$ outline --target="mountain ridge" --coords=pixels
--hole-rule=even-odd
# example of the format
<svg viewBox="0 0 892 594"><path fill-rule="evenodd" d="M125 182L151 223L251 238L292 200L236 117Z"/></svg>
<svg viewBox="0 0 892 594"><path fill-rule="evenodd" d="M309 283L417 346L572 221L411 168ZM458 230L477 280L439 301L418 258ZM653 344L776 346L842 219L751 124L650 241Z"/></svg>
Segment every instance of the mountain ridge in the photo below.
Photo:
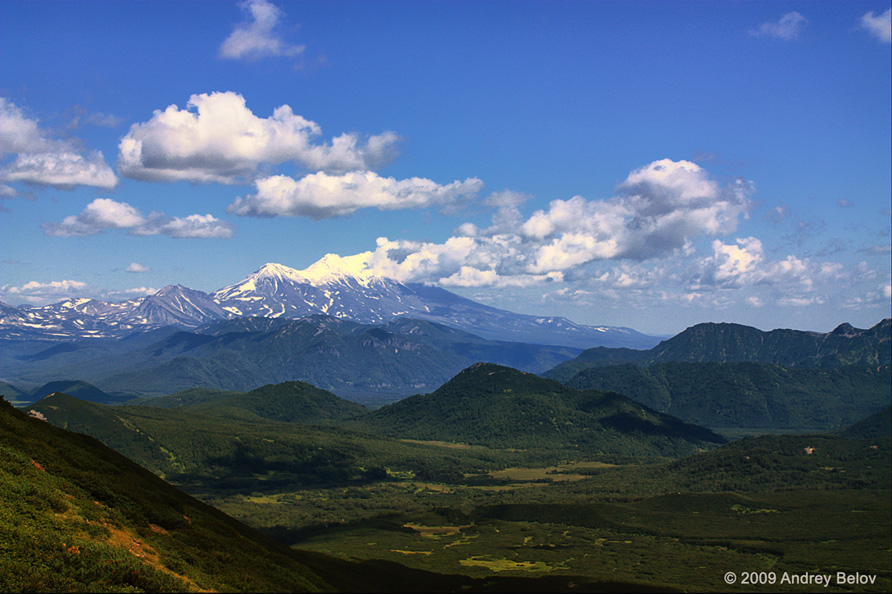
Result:
<svg viewBox="0 0 892 594"><path fill-rule="evenodd" d="M340 318L316 314L296 320L277 318L237 318L215 321L196 329L186 329L160 335L157 340L135 343L125 352L118 352L116 342L104 346L101 341L56 344L40 350L47 343L38 343L33 353L6 359L10 383L42 383L47 378L76 378L86 380L109 392L161 395L198 386L212 389L248 391L266 384L294 380L304 381L344 396L366 397L376 394L407 395L436 388L460 370L483 359L540 373L579 353L579 349L493 341L433 322L402 317L381 325L366 325Z"/></svg>
<svg viewBox="0 0 892 594"><path fill-rule="evenodd" d="M269 262L240 281L209 293L178 285L170 285L151 295L119 302L82 298L64 300L50 305L14 307L3 303L0 309L0 338L10 339L67 340L82 338L121 338L130 334L169 325L180 328L195 328L213 321L246 316L297 319L314 314L325 314L367 324L385 323L404 316L440 323L494 340L586 348L599 345L614 346L649 347L657 343L658 339L624 327L581 325L561 317L520 314L485 305L438 287L415 283L406 283L375 274L366 267L364 254L344 257L328 254L305 269L298 270Z"/></svg>
<svg viewBox="0 0 892 594"><path fill-rule="evenodd" d="M781 329L765 332L752 327L729 323L703 323L695 325L647 350L615 349L600 347L586 350L574 359L563 362L542 376L565 382L586 368L627 363L644 366L674 362L751 362L790 366L823 366L856 365L891 366L892 362L892 319L886 318L867 329L858 329L845 322L829 333Z"/></svg>

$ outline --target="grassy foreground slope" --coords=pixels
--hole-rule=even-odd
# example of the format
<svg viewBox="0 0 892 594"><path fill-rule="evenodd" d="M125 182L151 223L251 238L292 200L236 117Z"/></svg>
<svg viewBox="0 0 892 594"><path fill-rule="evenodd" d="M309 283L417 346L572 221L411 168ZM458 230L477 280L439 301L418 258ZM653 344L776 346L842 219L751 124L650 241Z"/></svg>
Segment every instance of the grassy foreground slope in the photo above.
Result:
<svg viewBox="0 0 892 594"><path fill-rule="evenodd" d="M288 549L184 493L90 437L67 432L22 413L4 401L0 403L0 531L0 590L5 591L120 591L323 591L332 589L325 579Z"/></svg>

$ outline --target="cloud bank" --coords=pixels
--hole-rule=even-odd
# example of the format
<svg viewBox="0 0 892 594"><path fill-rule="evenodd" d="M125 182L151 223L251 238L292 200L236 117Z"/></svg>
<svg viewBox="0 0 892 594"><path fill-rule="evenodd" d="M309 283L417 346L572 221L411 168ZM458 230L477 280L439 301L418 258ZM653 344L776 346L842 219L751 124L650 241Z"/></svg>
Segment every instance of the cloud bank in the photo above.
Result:
<svg viewBox="0 0 892 594"><path fill-rule="evenodd" d="M745 217L750 207L751 184L739 179L723 186L709 177L707 172L692 162L664 159L635 170L617 187L617 195L609 199L591 201L579 196L566 200L556 200L524 220L518 208L521 199L502 196L491 227L482 230L471 224L460 225L454 236L441 244L381 238L368 263L378 273L401 280L437 283L452 286L524 286L545 281L563 280L565 274L592 262L623 260L641 261L688 252L692 241L701 236L722 236L734 232L741 217Z"/></svg>
<svg viewBox="0 0 892 594"><path fill-rule="evenodd" d="M62 280L43 283L36 281L31 281L19 286L4 285L0 289L0 293L6 300L34 304L42 304L80 295L84 295L89 289L88 283L72 280Z"/></svg>
<svg viewBox="0 0 892 594"><path fill-rule="evenodd" d="M330 143L313 143L321 133L319 125L294 113L289 105L278 106L269 118L256 117L246 106L245 99L234 91L191 95L185 110L172 105L163 111L157 110L147 122L134 124L119 143L118 168L122 176L148 181L175 181L237 183L253 177L261 164L277 164L292 162L307 170L340 173L373 169L391 160L395 155L395 145L399 138L393 131L371 136L363 143L356 134L342 134L332 139Z"/></svg>

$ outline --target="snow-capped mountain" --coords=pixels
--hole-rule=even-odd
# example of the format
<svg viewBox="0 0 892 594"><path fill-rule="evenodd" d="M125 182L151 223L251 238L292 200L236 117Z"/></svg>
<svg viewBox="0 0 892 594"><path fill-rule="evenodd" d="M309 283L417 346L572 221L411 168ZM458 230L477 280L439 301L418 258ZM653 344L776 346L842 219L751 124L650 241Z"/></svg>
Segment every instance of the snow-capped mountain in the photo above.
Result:
<svg viewBox="0 0 892 594"><path fill-rule="evenodd" d="M413 283L406 284L373 274L366 267L364 254L347 257L328 254L308 268L299 270L271 262L239 282L208 294L179 285L166 287L154 295L121 302L109 302L87 299L73 299L42 307L29 306L0 308L0 338L20 339L29 338L65 340L90 337L122 337L137 331L169 326L192 329L218 320L247 317L297 319L316 313L365 324L379 324L403 317L432 321L492 340L559 345L586 348L596 346L649 348L657 344L658 338L644 335L627 328L584 326L560 317L546 317L518 314L484 305L439 288Z"/></svg>
<svg viewBox="0 0 892 594"><path fill-rule="evenodd" d="M0 338L18 339L67 340L78 338L96 338L119 337L136 331L132 318L132 313L144 298L118 302L108 302L84 298L70 299L46 306L23 306L16 308L9 306L0 310Z"/></svg>
<svg viewBox="0 0 892 594"><path fill-rule="evenodd" d="M362 255L343 258L333 254L328 254L305 270L297 270L278 264L267 264L240 282L214 292L211 297L226 311L237 316L301 318L307 315L320 313L363 323L378 323L406 314L419 307L402 303L405 285L395 281L372 275L366 271Z"/></svg>
<svg viewBox="0 0 892 594"><path fill-rule="evenodd" d="M71 299L45 306L23 306L16 308L5 304L0 310L0 338L14 339L69 340L83 338L119 338L143 330L149 330L165 326L175 326L183 328L194 328L212 321L229 317L209 295L203 292L177 285L165 287L153 295L117 302L111 302L85 298Z"/></svg>
<svg viewBox="0 0 892 594"><path fill-rule="evenodd" d="M135 310L134 315L140 323L163 326L167 325L180 326L189 328L196 327L215 320L230 317L210 295L201 291L190 289L181 285L172 285L162 289L155 294L144 298Z"/></svg>

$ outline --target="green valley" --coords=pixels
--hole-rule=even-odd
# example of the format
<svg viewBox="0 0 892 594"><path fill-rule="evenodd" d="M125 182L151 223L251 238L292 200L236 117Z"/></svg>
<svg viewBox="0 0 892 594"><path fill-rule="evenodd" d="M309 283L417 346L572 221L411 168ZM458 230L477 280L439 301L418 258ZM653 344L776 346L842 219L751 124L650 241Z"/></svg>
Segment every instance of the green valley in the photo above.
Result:
<svg viewBox="0 0 892 594"><path fill-rule="evenodd" d="M301 555L328 555L309 567L334 590L365 591L399 589L436 574L420 591L737 591L722 580L728 571L785 575L870 573L876 582L854 588L829 586L829 591L884 591L892 585L889 551L892 480L892 440L882 430L885 417L878 414L836 434L766 435L727 442L711 431L648 408L614 392L573 389L551 380L490 363L471 366L431 394L415 396L372 411L301 381L270 385L245 393L197 389L112 407L56 393L25 409L58 426L91 435L200 500ZM811 591L793 584L777 583L777 591ZM347 564L333 575L321 560Z"/></svg>

